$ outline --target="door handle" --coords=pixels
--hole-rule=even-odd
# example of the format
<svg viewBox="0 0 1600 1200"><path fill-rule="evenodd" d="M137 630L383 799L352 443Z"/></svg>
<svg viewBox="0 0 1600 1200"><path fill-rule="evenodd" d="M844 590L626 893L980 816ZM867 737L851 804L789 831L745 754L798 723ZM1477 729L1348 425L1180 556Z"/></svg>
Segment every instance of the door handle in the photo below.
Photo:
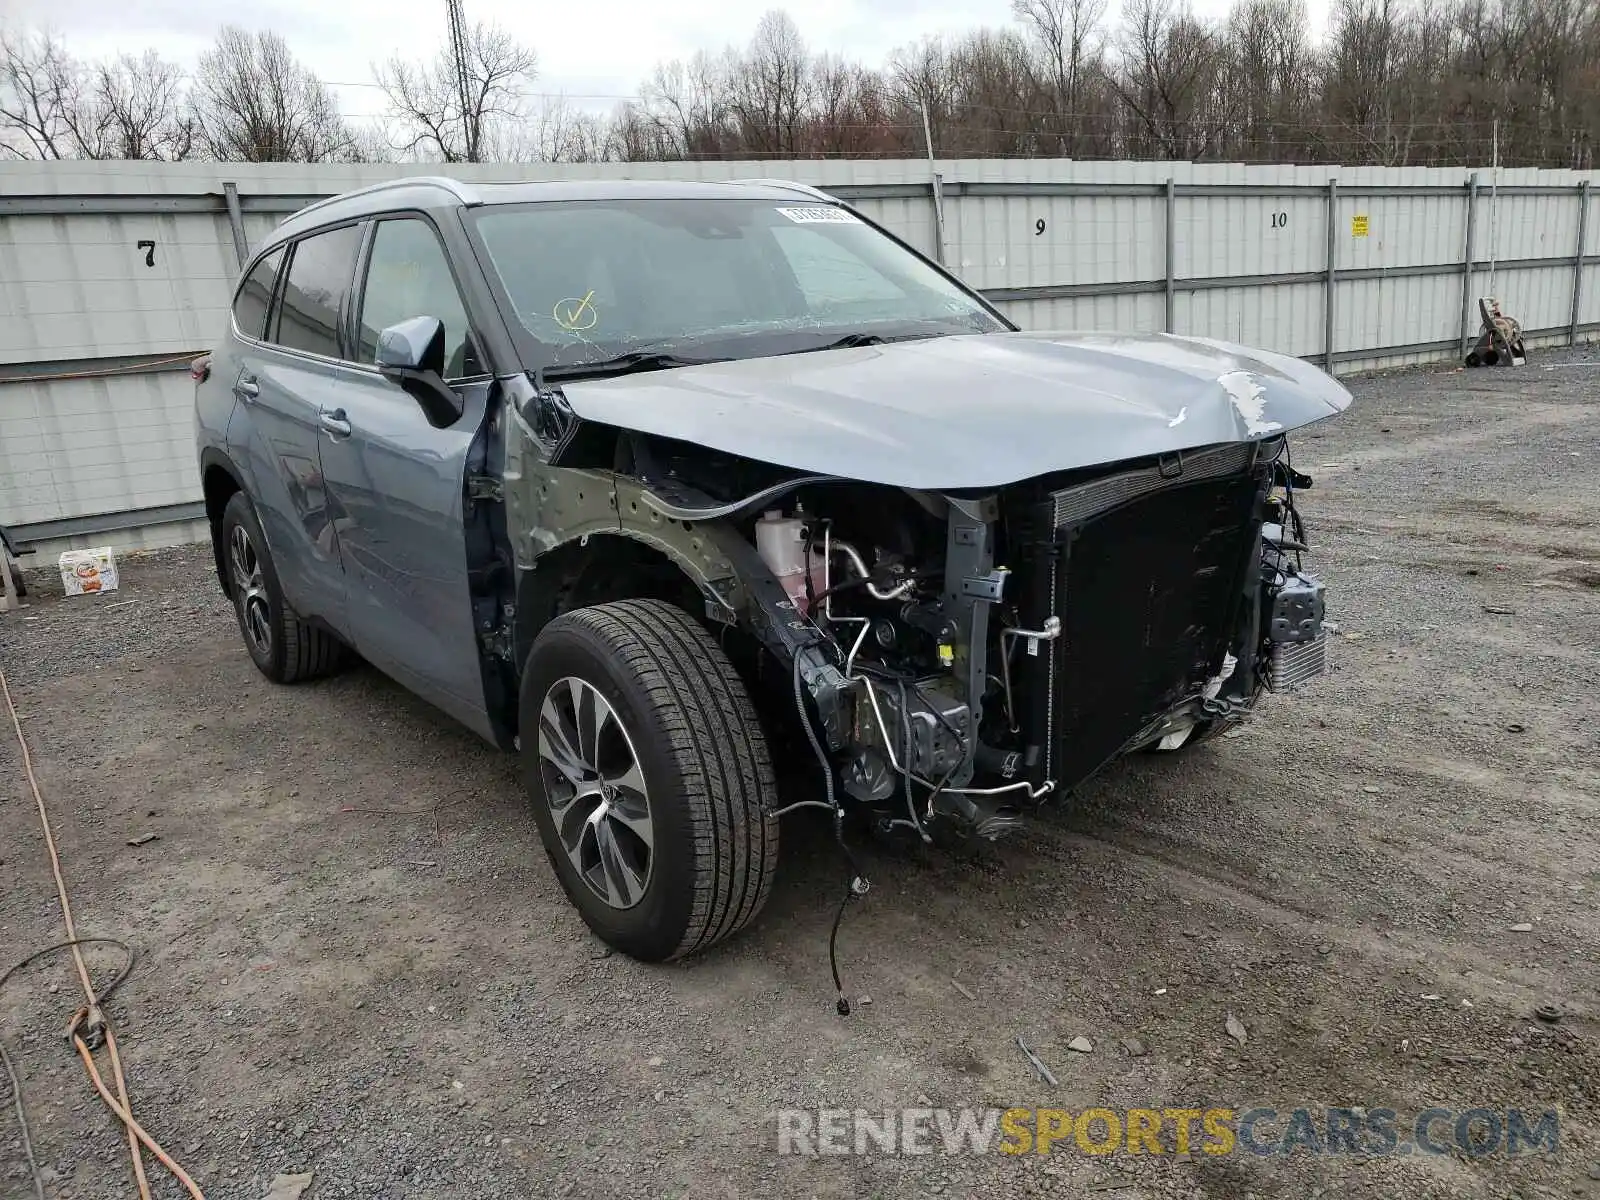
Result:
<svg viewBox="0 0 1600 1200"><path fill-rule="evenodd" d="M241 374L232 387L232 391L240 400L248 403L259 396L259 386L255 377L247 374Z"/></svg>
<svg viewBox="0 0 1600 1200"><path fill-rule="evenodd" d="M343 409L319 410L319 422L324 430L334 437L348 437L351 433L351 426Z"/></svg>

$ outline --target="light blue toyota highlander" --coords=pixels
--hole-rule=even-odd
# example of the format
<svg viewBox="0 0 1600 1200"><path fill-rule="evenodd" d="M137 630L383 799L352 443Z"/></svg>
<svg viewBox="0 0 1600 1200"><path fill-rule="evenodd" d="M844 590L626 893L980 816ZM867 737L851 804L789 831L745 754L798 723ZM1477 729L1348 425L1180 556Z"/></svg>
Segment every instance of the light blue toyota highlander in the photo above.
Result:
<svg viewBox="0 0 1600 1200"><path fill-rule="evenodd" d="M642 960L676 959L734 933L759 912L772 885L781 812L772 758L791 754L821 770L812 804L894 836L929 838L939 827L998 838L1126 752L1183 750L1239 719L1265 692L1296 686L1324 667L1323 586L1301 568L1306 546L1286 434L1348 405L1344 388L1301 360L1193 337L1022 333L982 297L846 204L788 182L468 184L413 177L318 202L287 219L256 249L237 286L228 337L195 367L198 451L219 576L255 666L281 684L316 678L358 655L524 763L533 814L561 885L599 937Z"/></svg>

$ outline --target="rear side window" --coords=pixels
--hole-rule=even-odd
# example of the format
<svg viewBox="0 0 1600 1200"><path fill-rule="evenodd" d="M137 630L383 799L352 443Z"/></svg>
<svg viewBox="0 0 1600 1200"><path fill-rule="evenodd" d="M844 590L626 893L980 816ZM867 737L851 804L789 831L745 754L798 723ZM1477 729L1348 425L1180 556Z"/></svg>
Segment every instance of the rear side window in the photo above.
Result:
<svg viewBox="0 0 1600 1200"><path fill-rule="evenodd" d="M284 252L281 246L262 258L251 271L239 289L234 302L233 315L240 334L259 340L262 336L273 291L276 283Z"/></svg>
<svg viewBox="0 0 1600 1200"><path fill-rule="evenodd" d="M309 236L296 243L289 263L287 280L277 308L276 336L270 339L283 346L333 358L348 357L341 349L341 314L354 271L354 264L361 237L361 227L352 225Z"/></svg>

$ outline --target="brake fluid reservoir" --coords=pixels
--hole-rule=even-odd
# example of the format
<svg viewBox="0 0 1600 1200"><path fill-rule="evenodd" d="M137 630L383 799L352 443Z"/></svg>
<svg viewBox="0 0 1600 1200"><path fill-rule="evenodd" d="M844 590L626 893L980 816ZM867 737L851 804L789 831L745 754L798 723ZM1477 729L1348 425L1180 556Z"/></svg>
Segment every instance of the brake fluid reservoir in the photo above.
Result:
<svg viewBox="0 0 1600 1200"><path fill-rule="evenodd" d="M821 554L813 550L808 564L805 546L805 522L798 518L785 517L780 510L769 510L755 523L756 545L760 556L799 610L806 611L806 576L808 565L811 571L813 591L820 591L823 586L823 566Z"/></svg>

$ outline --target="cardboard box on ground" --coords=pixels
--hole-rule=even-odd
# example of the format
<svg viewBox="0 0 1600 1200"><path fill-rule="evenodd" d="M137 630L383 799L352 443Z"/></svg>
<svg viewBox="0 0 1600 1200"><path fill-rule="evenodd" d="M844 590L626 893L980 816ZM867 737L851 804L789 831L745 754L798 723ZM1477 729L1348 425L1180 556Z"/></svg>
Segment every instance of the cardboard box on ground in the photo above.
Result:
<svg viewBox="0 0 1600 1200"><path fill-rule="evenodd" d="M62 552L59 563L64 592L67 596L92 595L116 591L118 587L118 576L114 552L110 547Z"/></svg>

